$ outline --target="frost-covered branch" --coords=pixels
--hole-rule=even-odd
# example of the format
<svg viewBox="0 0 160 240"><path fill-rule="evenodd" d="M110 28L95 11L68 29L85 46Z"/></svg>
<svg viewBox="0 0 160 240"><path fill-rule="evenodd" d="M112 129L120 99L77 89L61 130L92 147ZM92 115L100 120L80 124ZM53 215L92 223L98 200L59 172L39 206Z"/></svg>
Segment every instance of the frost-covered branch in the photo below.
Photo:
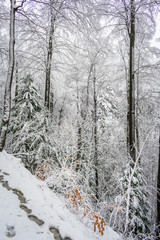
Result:
<svg viewBox="0 0 160 240"><path fill-rule="evenodd" d="M14 5L14 8L16 12L19 8L23 7L23 4L28 0L22 0L22 2L18 5Z"/></svg>

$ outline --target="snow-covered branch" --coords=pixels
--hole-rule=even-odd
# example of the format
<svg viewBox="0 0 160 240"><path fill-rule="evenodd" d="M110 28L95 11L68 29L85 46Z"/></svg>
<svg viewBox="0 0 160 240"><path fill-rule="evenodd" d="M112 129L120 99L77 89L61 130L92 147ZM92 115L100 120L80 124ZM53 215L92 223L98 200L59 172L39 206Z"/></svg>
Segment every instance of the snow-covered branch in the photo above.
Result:
<svg viewBox="0 0 160 240"><path fill-rule="evenodd" d="M22 0L22 1L19 5L15 5L14 8L16 12L19 8L23 7L23 4L28 0Z"/></svg>

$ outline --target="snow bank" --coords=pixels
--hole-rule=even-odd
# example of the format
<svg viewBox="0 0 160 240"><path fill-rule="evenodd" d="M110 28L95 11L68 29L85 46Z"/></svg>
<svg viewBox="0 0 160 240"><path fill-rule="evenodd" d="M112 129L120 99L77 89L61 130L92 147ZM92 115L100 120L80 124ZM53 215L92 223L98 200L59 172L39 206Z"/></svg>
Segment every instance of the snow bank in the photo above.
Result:
<svg viewBox="0 0 160 240"><path fill-rule="evenodd" d="M49 231L49 227L52 226L58 228L60 233L62 237L69 237L73 240L120 240L120 236L108 227L107 226L103 237L93 232L93 230L87 227L81 222L78 220L78 216L72 214L66 206L66 202L51 191L45 183L37 179L26 169L24 167L20 160L10 155L3 151L0 155L0 167L1 173L7 173L10 175L4 175L4 179L8 181L10 188L15 188L21 191L24 195L27 201L26 206L32 210L32 214L43 220L45 223L41 226L39 226L28 218L26 213L19 207L20 203L17 196L12 193L14 192L9 191L0 184L0 240L4 240L8 239L7 232L13 232L14 237L12 238L15 240L48 240L53 239L53 234ZM12 227L12 229L8 228Z"/></svg>

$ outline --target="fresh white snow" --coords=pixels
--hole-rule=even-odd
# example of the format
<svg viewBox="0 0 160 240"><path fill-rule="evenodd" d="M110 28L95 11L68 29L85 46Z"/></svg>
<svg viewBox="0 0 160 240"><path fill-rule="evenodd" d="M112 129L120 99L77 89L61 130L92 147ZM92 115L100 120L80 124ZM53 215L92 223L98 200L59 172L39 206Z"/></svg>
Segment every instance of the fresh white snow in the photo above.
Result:
<svg viewBox="0 0 160 240"><path fill-rule="evenodd" d="M54 239L53 234L49 231L49 227L52 226L58 228L62 238L69 237L73 240L121 240L120 236L107 226L103 236L93 232L93 229L89 228L90 227L84 225L83 222L78 219L78 215L71 213L67 206L66 201L58 196L53 192L49 189L46 183L41 181L34 176L26 169L24 167L20 160L10 155L3 151L0 155L0 175L4 172L10 175L4 175L4 180L8 181L8 183L11 188L15 188L21 191L24 195L27 201L26 206L32 210L32 215L34 215L45 222L42 226L39 226L28 218L26 212L20 208L20 202L17 195L13 194L11 190L9 191L0 184L0 240L4 240L8 239L7 235L16 235L11 238L17 240L49 240Z"/></svg>

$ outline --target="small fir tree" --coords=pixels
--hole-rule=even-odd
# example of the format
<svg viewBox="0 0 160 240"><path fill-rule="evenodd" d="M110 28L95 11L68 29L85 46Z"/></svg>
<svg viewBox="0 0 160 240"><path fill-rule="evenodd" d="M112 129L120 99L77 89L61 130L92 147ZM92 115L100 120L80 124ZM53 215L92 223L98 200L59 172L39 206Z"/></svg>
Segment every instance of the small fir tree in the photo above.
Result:
<svg viewBox="0 0 160 240"><path fill-rule="evenodd" d="M120 179L119 186L119 194L116 199L116 210L114 210L114 212L111 217L110 222L114 223L114 227L118 227L120 231L126 234L127 235L131 235L135 236L139 234L140 233L146 233L150 232L149 211L150 208L147 199L148 195L146 190L147 186L147 184L145 180L144 180L142 168L139 165L139 163L132 163L132 165L128 163L127 167L124 172L124 176Z"/></svg>
<svg viewBox="0 0 160 240"><path fill-rule="evenodd" d="M32 121L33 123L36 119L36 113L39 113L42 109L42 105L41 103L42 101L37 89L35 87L33 83L33 80L30 75L25 76L27 77L21 79L18 86L18 93L15 98L11 113L11 120L9 128L9 144L7 145L10 145L13 153L23 153L22 161L23 160L25 164L25 165L33 159L33 156L30 154L32 150L30 146L31 146L32 142L27 136L29 131L30 131L28 123ZM24 155L26 152L26 156ZM27 156L28 153L28 158Z"/></svg>

